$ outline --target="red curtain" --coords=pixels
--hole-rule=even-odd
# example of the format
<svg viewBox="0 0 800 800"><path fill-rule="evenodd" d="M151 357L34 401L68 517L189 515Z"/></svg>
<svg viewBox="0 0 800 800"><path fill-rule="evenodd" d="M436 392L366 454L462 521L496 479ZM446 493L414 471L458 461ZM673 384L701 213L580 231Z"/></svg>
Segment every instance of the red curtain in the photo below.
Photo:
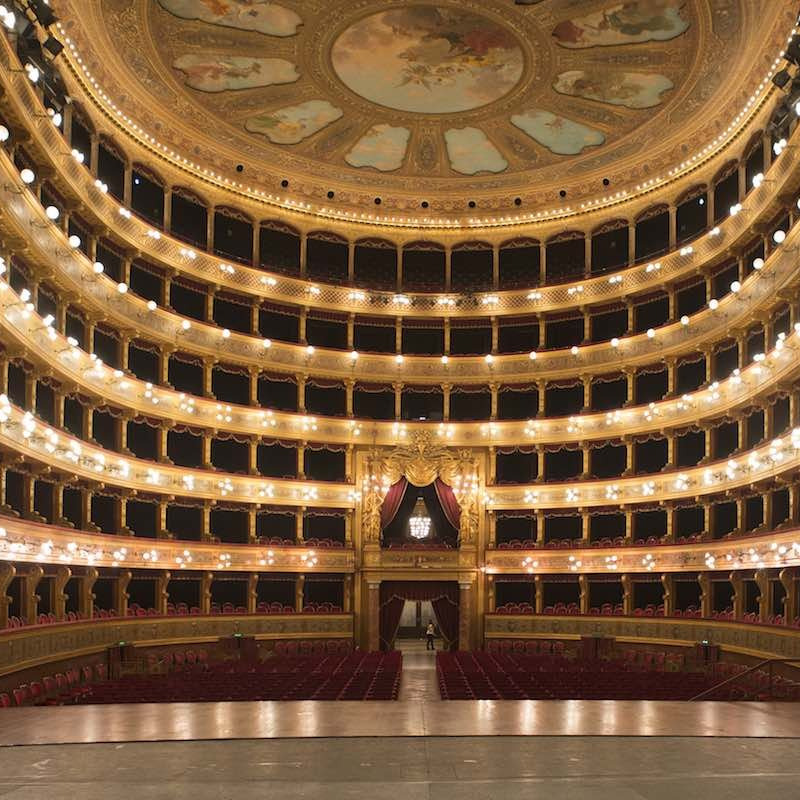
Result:
<svg viewBox="0 0 800 800"><path fill-rule="evenodd" d="M457 583L441 581L382 581L380 589L380 643L382 649L387 650L391 647L396 637L404 604L408 601L421 602L430 601L440 630L448 646L454 645L458 637L458 627L459 591Z"/></svg>
<svg viewBox="0 0 800 800"><path fill-rule="evenodd" d="M405 477L401 477L399 481L391 486L382 504L380 513L381 529L384 530L394 519L399 509L408 486L408 482Z"/></svg>
<svg viewBox="0 0 800 800"><path fill-rule="evenodd" d="M456 531L460 531L460 521L461 511L460 506L451 487L439 478L437 478L434 484L438 500L447 519L450 524Z"/></svg>
<svg viewBox="0 0 800 800"><path fill-rule="evenodd" d="M459 617L459 609L458 602L453 602L449 597L441 596L431 600L432 607L437 620L438 625L448 648L453 646L458 637Z"/></svg>
<svg viewBox="0 0 800 800"><path fill-rule="evenodd" d="M380 649L386 651L390 650L396 637L405 603L405 599L394 595L380 605Z"/></svg>

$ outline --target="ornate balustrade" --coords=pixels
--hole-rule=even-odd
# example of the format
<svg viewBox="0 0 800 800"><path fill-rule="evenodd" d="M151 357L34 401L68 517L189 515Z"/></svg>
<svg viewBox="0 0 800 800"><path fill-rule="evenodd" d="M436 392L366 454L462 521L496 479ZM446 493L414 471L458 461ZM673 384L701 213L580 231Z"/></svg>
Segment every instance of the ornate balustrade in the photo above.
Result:
<svg viewBox="0 0 800 800"><path fill-rule="evenodd" d="M127 373L122 374L100 363L51 327L7 286L0 301L6 312L0 316L2 336L12 352L24 352L26 359L67 386L79 387L82 393L125 410L175 423L225 430L242 434L296 440L313 438L333 444L359 444L367 433L379 445L394 443L417 430L429 430L452 445L513 445L522 442L541 445L564 442L609 439L650 431L694 425L748 406L755 397L763 397L793 382L800 373L800 362L796 357L799 335L793 332L765 354L764 360L745 366L739 373L708 388L642 406L556 418L536 418L538 409L531 409L531 419L519 421L421 423L380 421L273 411L255 406L228 404L194 395L189 400L185 393L144 382Z"/></svg>
<svg viewBox="0 0 800 800"><path fill-rule="evenodd" d="M99 653L120 642L158 645L212 642L220 638L237 634L263 639L353 639L353 614L326 614L248 615L226 614L226 615L117 618L25 627L0 632L0 674L6 674L46 663Z"/></svg>
<svg viewBox="0 0 800 800"><path fill-rule="evenodd" d="M800 630L796 629L710 620L656 617L548 616L514 616L488 614L484 621L485 639L568 638L607 636L622 642L656 642L663 644L687 645L702 641L721 646L725 650L761 657L800 658Z"/></svg>
<svg viewBox="0 0 800 800"><path fill-rule="evenodd" d="M146 301L118 288L105 277L98 279L88 258L71 248L63 232L51 225L37 199L20 185L13 165L2 155L0 165L7 178L0 194L8 209L1 226L12 242L26 243L29 257L65 291L80 297L82 306L121 330L143 333L159 346L186 351L210 359L282 373L300 373L338 379L353 379L389 383L476 383L491 382L524 383L533 379L556 379L585 374L601 374L644 365L700 349L730 334L731 330L748 327L758 309L766 313L784 295L790 299L799 278L793 253L800 235L795 225L781 246L770 255L763 270L752 273L743 283L738 293L732 293L692 317L686 326L679 321L663 326L653 337L644 333L623 337L615 346L610 341L566 350L543 351L534 361L527 354L512 355L448 357L446 364L438 357L362 354L353 359L352 353L271 341L269 348L260 337L224 331L215 325L191 321L163 309L151 309Z"/></svg>

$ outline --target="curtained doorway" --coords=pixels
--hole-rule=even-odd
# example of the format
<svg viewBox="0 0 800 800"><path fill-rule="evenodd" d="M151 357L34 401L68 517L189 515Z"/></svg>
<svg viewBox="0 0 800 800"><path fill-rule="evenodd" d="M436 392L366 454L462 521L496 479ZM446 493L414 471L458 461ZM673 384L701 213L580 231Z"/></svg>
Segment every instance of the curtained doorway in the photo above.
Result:
<svg viewBox="0 0 800 800"><path fill-rule="evenodd" d="M404 608L407 602L420 603L429 603L434 616L434 621L444 649L458 649L459 615L459 586L457 581L382 581L380 587L380 650L394 650ZM427 626L427 618L422 622Z"/></svg>

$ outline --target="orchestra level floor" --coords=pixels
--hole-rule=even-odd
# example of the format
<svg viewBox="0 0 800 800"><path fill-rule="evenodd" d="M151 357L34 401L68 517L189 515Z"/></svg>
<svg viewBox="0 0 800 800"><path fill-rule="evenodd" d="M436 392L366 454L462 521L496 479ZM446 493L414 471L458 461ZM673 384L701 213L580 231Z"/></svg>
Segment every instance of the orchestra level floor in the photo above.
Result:
<svg viewBox="0 0 800 800"><path fill-rule="evenodd" d="M546 737L412 737L245 740L23 746L0 749L0 800L253 800L271 797L294 800L323 797L327 800L502 800L519 797L528 800L677 800L696 796L708 800L737 800L743 796L759 800L784 800L795 797L800 776L796 741L788 738Z"/></svg>
<svg viewBox="0 0 800 800"><path fill-rule="evenodd" d="M283 800L323 797L327 800L488 800L523 797L527 800L679 800L697 795L705 800L738 800L743 794L756 800L796 798L800 777L797 749L800 737L800 709L796 704L768 703L557 701L439 701L432 656L418 647L404 654L404 675L398 702L265 702L110 705L6 709L0 712L0 800L242 800L278 796Z"/></svg>

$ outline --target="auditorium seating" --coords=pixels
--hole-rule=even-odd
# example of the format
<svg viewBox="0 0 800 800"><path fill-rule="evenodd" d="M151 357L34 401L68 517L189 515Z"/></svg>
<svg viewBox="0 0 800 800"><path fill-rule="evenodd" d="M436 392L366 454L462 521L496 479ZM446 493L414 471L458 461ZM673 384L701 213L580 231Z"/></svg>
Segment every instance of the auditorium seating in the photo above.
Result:
<svg viewBox="0 0 800 800"><path fill-rule="evenodd" d="M437 673L442 699L581 699L686 700L715 685L714 677L703 671L688 672L681 670L677 661L671 663L668 671L666 654L653 654L640 662L626 657L604 660L568 658L562 652L542 652L540 642L515 642L507 652L441 652L437 654Z"/></svg>
<svg viewBox="0 0 800 800"><path fill-rule="evenodd" d="M399 652L387 653L340 652L342 646L337 642L288 642L285 648L276 648L275 655L263 661L228 661L212 663L184 653L174 654L168 673L135 675L112 681L94 682L76 701L82 704L267 700L392 700L397 698L403 657ZM288 645L299 645L300 652Z"/></svg>

